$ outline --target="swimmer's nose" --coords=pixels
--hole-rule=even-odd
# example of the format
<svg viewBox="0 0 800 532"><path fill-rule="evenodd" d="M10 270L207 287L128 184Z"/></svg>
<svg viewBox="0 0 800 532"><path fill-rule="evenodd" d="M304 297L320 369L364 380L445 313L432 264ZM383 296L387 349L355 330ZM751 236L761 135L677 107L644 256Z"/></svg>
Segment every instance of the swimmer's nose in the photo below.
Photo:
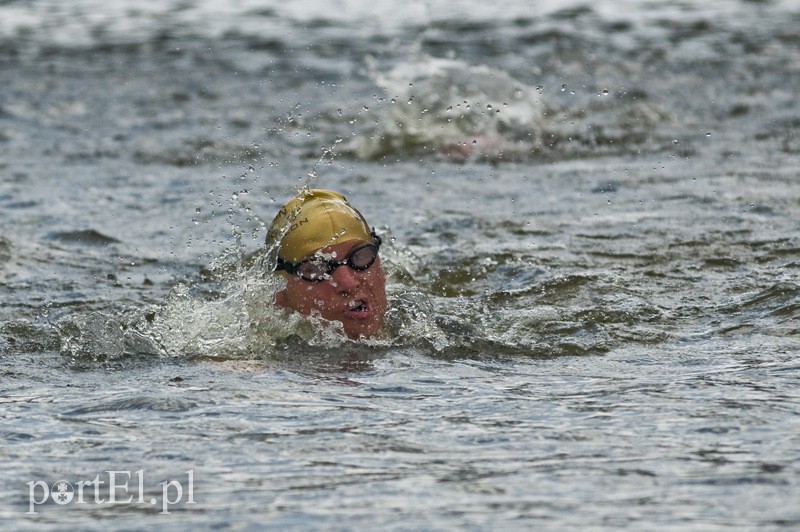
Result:
<svg viewBox="0 0 800 532"><path fill-rule="evenodd" d="M359 273L355 270L346 265L343 265L335 269L331 274L332 280L338 290L342 293L348 293L359 287L360 283Z"/></svg>

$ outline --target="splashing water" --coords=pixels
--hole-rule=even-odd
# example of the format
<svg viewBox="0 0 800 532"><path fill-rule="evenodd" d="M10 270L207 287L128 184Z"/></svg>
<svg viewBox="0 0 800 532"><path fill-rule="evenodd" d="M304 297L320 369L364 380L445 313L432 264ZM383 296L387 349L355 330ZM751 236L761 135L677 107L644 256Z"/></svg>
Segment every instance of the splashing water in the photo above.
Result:
<svg viewBox="0 0 800 532"><path fill-rule="evenodd" d="M535 90L516 80L504 71L482 66L472 66L462 61L425 57L418 61L400 63L388 72L379 72L372 65L371 76L390 98L390 104L378 119L374 130L360 136L347 147L362 157L375 158L385 154L405 151L435 153L464 158L474 153L495 154L510 147L508 143L521 136L536 136L542 114L542 107Z"/></svg>
<svg viewBox="0 0 800 532"><path fill-rule="evenodd" d="M649 149L662 150L667 142L652 142L651 135L657 128L674 123L674 118L656 103L646 101L646 94L621 90L613 96L606 88L601 95L614 98L612 103L596 98L577 97L572 90L569 98L547 93L541 85L528 84L513 77L506 71L483 65L473 65L461 60L436 58L424 55L401 63L381 72L374 62L370 63L370 76L388 97L380 106L368 110L374 125L360 132L342 147L345 151L366 159L378 159L390 155L435 155L456 161L524 161L538 158L571 157L623 152L649 145ZM566 92L562 84L556 94Z"/></svg>
<svg viewBox="0 0 800 532"><path fill-rule="evenodd" d="M270 251L263 249L243 262L215 266L222 285L212 297L200 290L201 286L178 285L143 333L148 337L157 338L163 352L170 354L197 354L205 356L246 358L279 356L288 344L310 348L332 349L354 343L345 337L341 323L327 321L315 315L307 316L274 305L275 294L283 287L284 281L277 275L265 274L264 259ZM408 268L403 261L404 252L384 246L382 267L390 281L386 286L389 305L384 334L372 339L358 341L374 348L393 348L423 344L440 351L449 345L449 341L433 319L435 315L428 295L415 287Z"/></svg>
<svg viewBox="0 0 800 532"><path fill-rule="evenodd" d="M341 323L327 321L316 315L306 316L277 306L274 302L276 293L283 288L284 281L277 275L265 274L270 250L265 249L242 259L241 253L231 252L217 258L205 271L205 279L177 284L162 303L146 310L138 309L118 313L96 312L66 317L57 326L61 339L61 352L74 360L111 361L132 355L195 356L223 359L279 358L290 346L304 351L333 349L354 343L345 337ZM375 348L403 347L425 345L439 352L449 346L449 341L434 320L433 308L428 296L413 286L402 252L385 246L383 267L388 278L396 280L386 285L389 304L384 335L357 342Z"/></svg>

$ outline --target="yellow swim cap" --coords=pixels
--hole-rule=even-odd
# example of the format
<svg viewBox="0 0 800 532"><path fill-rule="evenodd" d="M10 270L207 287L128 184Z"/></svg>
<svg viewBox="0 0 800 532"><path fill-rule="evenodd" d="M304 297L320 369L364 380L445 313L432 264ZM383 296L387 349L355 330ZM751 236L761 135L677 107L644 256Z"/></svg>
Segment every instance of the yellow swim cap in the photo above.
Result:
<svg viewBox="0 0 800 532"><path fill-rule="evenodd" d="M266 242L268 249L278 246L277 253L280 258L289 262L298 262L319 249L350 240L371 241L371 231L363 215L348 203L343 195L331 190L315 189L304 189L286 203L280 210L272 222L267 233Z"/></svg>

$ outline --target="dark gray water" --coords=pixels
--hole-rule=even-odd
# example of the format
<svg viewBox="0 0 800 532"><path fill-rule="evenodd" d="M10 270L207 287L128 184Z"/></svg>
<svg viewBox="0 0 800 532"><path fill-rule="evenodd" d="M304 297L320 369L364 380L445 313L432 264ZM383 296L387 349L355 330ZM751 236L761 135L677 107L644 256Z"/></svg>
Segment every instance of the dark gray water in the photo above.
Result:
<svg viewBox="0 0 800 532"><path fill-rule="evenodd" d="M481 2L232 2L133 2L0 0L0 357L0 524L9 529L61 528L526 529L793 529L800 526L800 103L800 9L794 1L517 2L503 8ZM269 304L278 284L259 269L265 229L278 206L304 183L343 191L386 238L382 253L389 281L391 338L353 343L330 326L280 312Z"/></svg>

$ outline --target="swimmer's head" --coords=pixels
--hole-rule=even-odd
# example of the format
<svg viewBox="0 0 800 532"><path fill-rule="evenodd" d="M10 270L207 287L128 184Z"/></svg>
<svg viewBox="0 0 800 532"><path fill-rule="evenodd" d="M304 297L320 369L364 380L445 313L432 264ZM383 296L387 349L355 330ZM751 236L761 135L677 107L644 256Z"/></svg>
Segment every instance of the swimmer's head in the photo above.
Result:
<svg viewBox="0 0 800 532"><path fill-rule="evenodd" d="M363 216L340 194L329 190L305 189L287 202L274 219L267 233L267 248L272 256L274 268L285 276L286 283L284 288L275 293L275 305L307 315L317 315L325 320L340 322L347 337L353 339L373 337L381 332L387 307L385 281L378 254L381 241L370 229Z"/></svg>
<svg viewBox="0 0 800 532"><path fill-rule="evenodd" d="M304 189L286 203L280 210L272 222L268 231L266 240L267 248L276 251L278 257L284 261L292 263L300 261L318 250L351 240L371 242L372 236L369 226L361 213L347 202L344 196L334 191L319 189Z"/></svg>

